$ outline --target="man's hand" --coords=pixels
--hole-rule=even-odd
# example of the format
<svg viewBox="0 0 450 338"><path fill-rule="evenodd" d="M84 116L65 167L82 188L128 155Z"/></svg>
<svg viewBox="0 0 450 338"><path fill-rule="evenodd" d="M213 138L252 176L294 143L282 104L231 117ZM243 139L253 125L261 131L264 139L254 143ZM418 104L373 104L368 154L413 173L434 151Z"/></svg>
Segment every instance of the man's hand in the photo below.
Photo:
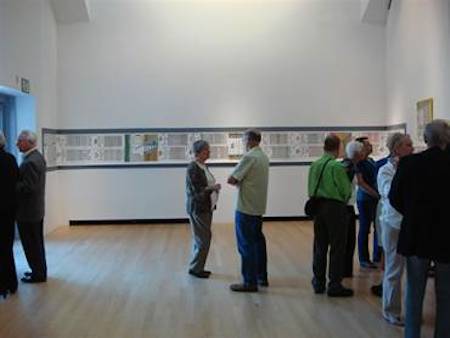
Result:
<svg viewBox="0 0 450 338"><path fill-rule="evenodd" d="M230 176L227 181L228 184L235 186L240 182L232 176Z"/></svg>

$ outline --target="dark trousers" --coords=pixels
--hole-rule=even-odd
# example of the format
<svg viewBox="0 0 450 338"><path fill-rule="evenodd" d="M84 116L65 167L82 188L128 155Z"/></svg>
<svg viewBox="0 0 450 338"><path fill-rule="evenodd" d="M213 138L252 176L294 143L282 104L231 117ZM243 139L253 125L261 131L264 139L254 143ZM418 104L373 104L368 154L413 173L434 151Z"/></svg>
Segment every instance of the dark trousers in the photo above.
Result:
<svg viewBox="0 0 450 338"><path fill-rule="evenodd" d="M421 333L423 305L428 277L428 272L430 265L430 260L413 256L407 258L407 270L406 303L405 330L404 338L421 338ZM435 262L435 276L434 280L435 284L436 306L436 314L434 338L450 338L450 264Z"/></svg>
<svg viewBox="0 0 450 338"><path fill-rule="evenodd" d="M368 240L370 232L370 228L372 224L374 229L373 244L373 261L380 261L381 257L381 251L379 245L378 246L377 234L375 226L375 219L377 206L378 202L375 200L364 200L362 201L357 201L359 216L358 248L359 258L360 263L369 262L370 258L368 244Z"/></svg>
<svg viewBox="0 0 450 338"><path fill-rule="evenodd" d="M354 255L356 243L356 219L354 206L349 206L348 204L347 209L348 215L347 232L347 236L345 253L344 258L344 268L343 277L353 277L353 267Z"/></svg>
<svg viewBox="0 0 450 338"><path fill-rule="evenodd" d="M15 222L14 215L0 215L0 292L9 291L13 293L17 290L18 283L13 252L14 237L15 229Z"/></svg>
<svg viewBox="0 0 450 338"><path fill-rule="evenodd" d="M346 249L348 218L347 206L343 203L331 200L323 200L320 204L318 213L314 220L314 236L313 259L313 269L314 277L312 282L314 288L319 289L324 288L326 283L326 274L328 247L330 247L330 259L328 273L329 280L328 287L330 289L341 287L341 282L343 277L344 257Z"/></svg>
<svg viewBox="0 0 450 338"><path fill-rule="evenodd" d="M267 281L267 263L266 242L265 237L262 231L262 216L255 216L236 211L235 218L237 243L242 263L241 268L244 284L249 285L257 285L258 280L263 281Z"/></svg>
<svg viewBox="0 0 450 338"><path fill-rule="evenodd" d="M46 280L47 276L47 267L46 263L43 230L43 220L36 222L19 222L18 225L19 233L20 237L27 261L32 273L33 278L39 280Z"/></svg>

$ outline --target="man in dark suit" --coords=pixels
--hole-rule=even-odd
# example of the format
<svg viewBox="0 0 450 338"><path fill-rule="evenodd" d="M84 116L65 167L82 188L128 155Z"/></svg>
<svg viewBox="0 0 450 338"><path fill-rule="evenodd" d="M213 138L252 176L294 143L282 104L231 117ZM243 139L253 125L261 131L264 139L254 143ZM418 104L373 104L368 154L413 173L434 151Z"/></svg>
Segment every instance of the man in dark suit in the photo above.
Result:
<svg viewBox="0 0 450 338"><path fill-rule="evenodd" d="M427 150L402 159L393 180L389 196L390 204L403 215L397 251L402 255L407 257L407 282L406 303L405 338L420 338L423 302L426 286L428 269L432 260L436 266L435 282L436 302L436 312L435 337L443 338L450 337L450 250L449 242L450 234L450 226L448 214L450 183L450 154L445 149L449 143L447 131L449 126L443 120L434 120L426 126L424 134Z"/></svg>
<svg viewBox="0 0 450 338"><path fill-rule="evenodd" d="M20 166L19 171L19 177L16 189L18 202L17 213L18 228L27 261L31 269L21 280L26 283L36 283L45 282L47 277L47 270L45 254L43 231L43 223L45 207L45 196L46 164L45 159L37 149L37 137L32 131L22 131L19 136L17 142L18 149L23 153L23 161Z"/></svg>
<svg viewBox="0 0 450 338"><path fill-rule="evenodd" d="M2 132L0 132L0 295L6 296L9 293L15 293L17 289L17 277L14 259L13 250L15 223L15 188L18 175L18 169L15 157L5 151L6 140Z"/></svg>

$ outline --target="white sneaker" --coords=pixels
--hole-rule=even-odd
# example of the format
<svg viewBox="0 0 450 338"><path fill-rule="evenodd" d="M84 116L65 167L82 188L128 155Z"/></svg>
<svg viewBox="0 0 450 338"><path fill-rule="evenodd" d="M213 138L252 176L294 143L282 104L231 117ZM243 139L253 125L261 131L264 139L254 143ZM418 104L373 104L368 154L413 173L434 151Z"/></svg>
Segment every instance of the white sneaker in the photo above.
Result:
<svg viewBox="0 0 450 338"><path fill-rule="evenodd" d="M383 318L389 323L392 325L399 326L405 326L405 324L403 320L399 317L391 315L383 314Z"/></svg>

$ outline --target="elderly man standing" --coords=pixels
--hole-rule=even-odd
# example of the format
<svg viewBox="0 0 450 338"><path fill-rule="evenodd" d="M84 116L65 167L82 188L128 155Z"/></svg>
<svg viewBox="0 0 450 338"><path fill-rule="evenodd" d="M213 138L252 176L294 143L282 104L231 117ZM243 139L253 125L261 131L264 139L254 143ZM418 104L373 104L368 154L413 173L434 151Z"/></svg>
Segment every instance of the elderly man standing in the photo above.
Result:
<svg viewBox="0 0 450 338"><path fill-rule="evenodd" d="M261 133L257 130L247 130L244 135L244 141L247 151L228 179L228 183L239 187L239 192L235 218L235 222L238 248L242 261L242 267L243 283L230 285L230 290L237 292L258 292L258 286L268 286L267 271L267 262L266 243L264 235L262 231L262 216L266 211L268 183L269 169L269 159L259 146L261 139Z"/></svg>
<svg viewBox="0 0 450 338"><path fill-rule="evenodd" d="M31 272L26 272L21 281L25 283L38 283L45 282L47 277L47 270L45 254L43 231L43 222L45 206L45 196L46 164L45 159L37 149L37 138L35 133L25 130L19 134L17 142L17 147L23 155L23 160L19 169L19 177L16 189L18 202L17 211L17 219L19 232L22 244Z"/></svg>
<svg viewBox="0 0 450 338"><path fill-rule="evenodd" d="M450 338L450 247L448 241L450 237L450 231L448 215L448 193L450 189L450 154L445 150L448 144L448 124L442 120L435 120L425 126L424 138L427 145L427 150L401 159L391 185L389 200L391 204L403 217L399 237L397 252L406 257L407 282L406 299L405 338L420 338L421 332L423 302L426 288L428 270L431 262L435 263L436 320L434 338Z"/></svg>
<svg viewBox="0 0 450 338"><path fill-rule="evenodd" d="M313 276L312 284L316 294L321 294L325 292L328 247L330 247L329 280L327 294L331 297L348 297L353 296L353 290L344 287L341 283L343 278L344 260L346 249L348 218L347 204L352 192L351 183L343 165L337 161L340 145L340 140L337 135L331 134L326 137L324 144L324 155L310 166L308 182L308 195L318 197L320 201L318 209L314 219Z"/></svg>

